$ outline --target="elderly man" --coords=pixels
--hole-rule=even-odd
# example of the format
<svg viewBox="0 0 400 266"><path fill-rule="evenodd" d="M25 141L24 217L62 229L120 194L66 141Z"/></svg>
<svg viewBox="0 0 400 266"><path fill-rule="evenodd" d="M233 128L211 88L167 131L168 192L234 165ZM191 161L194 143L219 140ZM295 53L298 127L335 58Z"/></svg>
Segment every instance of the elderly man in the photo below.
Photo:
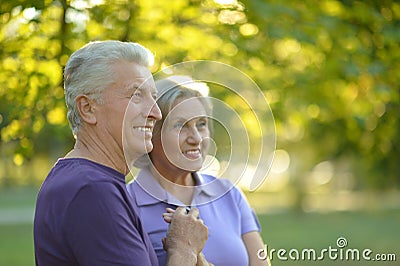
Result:
<svg viewBox="0 0 400 266"><path fill-rule="evenodd" d="M125 177L129 170L129 165L142 155L152 150L151 138L155 121L161 119L161 113L155 102L156 88L148 67L151 56L150 52L140 44L115 41L91 42L71 55L65 68L64 77L65 96L68 109L68 118L76 140L74 148L63 158L58 160L46 178L40 190L37 201L34 224L35 265L158 265L157 258L148 237L143 228L136 203L127 192L125 185ZM168 265L196 265L207 237L207 228L198 217L198 209L193 209L188 213L182 208L175 213L167 235L165 246L168 253Z"/></svg>

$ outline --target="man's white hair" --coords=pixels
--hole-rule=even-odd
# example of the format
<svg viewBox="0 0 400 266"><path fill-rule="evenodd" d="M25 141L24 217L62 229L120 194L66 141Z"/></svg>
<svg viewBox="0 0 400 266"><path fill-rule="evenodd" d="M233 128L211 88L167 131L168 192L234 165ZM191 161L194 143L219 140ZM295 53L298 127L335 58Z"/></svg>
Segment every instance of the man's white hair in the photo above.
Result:
<svg viewBox="0 0 400 266"><path fill-rule="evenodd" d="M107 41L99 41L91 42L86 45L72 54L67 63L64 70L64 82L65 98L68 111L67 116L72 130L75 136L83 122L76 106L76 99L78 95L88 95L92 99L101 103L102 92L114 81L114 75L112 67L113 63L120 61L134 62L140 65L148 67L154 63L154 56L148 49L137 43L116 41L111 40Z"/></svg>

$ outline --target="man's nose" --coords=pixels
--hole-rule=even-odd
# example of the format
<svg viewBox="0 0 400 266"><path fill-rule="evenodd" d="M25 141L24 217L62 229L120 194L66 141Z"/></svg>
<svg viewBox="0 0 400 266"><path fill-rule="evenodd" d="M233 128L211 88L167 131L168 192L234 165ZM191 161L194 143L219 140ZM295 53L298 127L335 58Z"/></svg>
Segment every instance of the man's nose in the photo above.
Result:
<svg viewBox="0 0 400 266"><path fill-rule="evenodd" d="M160 120L162 117L161 111L155 100L154 99L150 102L149 106L150 104L149 116L157 120Z"/></svg>

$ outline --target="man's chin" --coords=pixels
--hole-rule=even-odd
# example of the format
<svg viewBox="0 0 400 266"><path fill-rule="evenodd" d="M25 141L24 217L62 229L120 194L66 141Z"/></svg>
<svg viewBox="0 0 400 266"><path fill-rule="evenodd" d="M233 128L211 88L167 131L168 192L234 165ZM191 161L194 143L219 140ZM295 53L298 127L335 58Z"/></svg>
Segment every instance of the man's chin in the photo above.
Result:
<svg viewBox="0 0 400 266"><path fill-rule="evenodd" d="M150 141L150 143L147 143L146 148L145 146L146 152L144 153L150 153L153 149L153 145Z"/></svg>

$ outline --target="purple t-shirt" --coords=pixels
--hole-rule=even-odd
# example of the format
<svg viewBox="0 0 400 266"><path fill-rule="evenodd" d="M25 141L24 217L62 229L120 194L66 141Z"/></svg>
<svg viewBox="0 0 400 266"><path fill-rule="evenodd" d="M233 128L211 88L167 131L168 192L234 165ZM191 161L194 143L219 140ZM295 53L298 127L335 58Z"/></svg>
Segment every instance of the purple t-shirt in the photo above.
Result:
<svg viewBox="0 0 400 266"><path fill-rule="evenodd" d="M257 217L249 206L244 196L229 180L223 179L217 179L212 176L195 173L196 186L194 190L194 194L191 206L196 206L200 212L200 217L208 228L208 239L203 249L203 252L207 260L217 266L223 265L232 266L238 265L240 266L249 264L248 255L244 244L241 238L243 234L253 231L260 231L260 228ZM170 207L174 209L178 206L185 206L178 199L163 189L157 181L153 177L148 169L142 169L134 182L128 185L128 191L136 200L139 208L140 216L143 222L144 228L150 238L157 255L159 261L159 265L165 265L166 261L167 255L163 248L161 239L165 236L169 225L162 219L162 213L166 212L165 208Z"/></svg>
<svg viewBox="0 0 400 266"><path fill-rule="evenodd" d="M136 203L127 192L125 184L125 176L113 169L85 159L70 158L68 159L60 159L55 165L45 180L38 194L34 223L34 240L36 265L86 265L90 266L109 265L157 265L157 258L150 241L142 226Z"/></svg>

